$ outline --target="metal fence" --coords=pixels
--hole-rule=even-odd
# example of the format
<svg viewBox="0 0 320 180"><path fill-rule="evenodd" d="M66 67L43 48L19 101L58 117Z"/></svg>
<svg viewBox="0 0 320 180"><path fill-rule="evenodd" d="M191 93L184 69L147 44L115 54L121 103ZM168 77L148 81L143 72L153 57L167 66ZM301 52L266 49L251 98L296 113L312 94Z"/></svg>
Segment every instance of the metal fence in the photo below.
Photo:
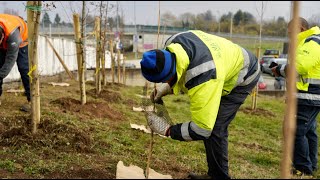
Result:
<svg viewBox="0 0 320 180"><path fill-rule="evenodd" d="M158 26L142 25L137 25L135 28L135 25L126 25L122 30L124 33L129 34L134 34L137 28L137 32L138 34L149 33L157 33L158 31ZM58 34L72 34L75 32L74 31L73 27L68 26L48 27L40 26L40 33L48 35L53 34L57 35ZM173 34L189 30L188 28L172 27L161 26L160 29L160 33L163 34ZM287 37L283 37L267 36L263 35L265 36L262 36L262 40L267 41L276 41L287 42L288 38ZM232 34L232 38L257 39L256 40L260 39L258 35L236 34ZM209 33L221 36L226 38L230 37L230 33L216 32L207 32ZM94 31L94 27L90 26L86 26L86 32L89 33ZM112 28L110 32L116 33L116 28Z"/></svg>

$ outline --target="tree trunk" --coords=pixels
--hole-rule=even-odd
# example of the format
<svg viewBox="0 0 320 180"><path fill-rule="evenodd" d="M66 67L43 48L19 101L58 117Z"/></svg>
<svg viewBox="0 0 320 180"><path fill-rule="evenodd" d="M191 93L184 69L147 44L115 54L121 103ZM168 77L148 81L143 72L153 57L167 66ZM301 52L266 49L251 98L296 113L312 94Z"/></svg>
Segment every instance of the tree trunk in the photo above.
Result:
<svg viewBox="0 0 320 180"><path fill-rule="evenodd" d="M79 16L78 14L74 14L73 16L74 24L75 35L76 49L77 54L78 70L79 81L80 89L80 95L81 103L83 106L86 102L85 81L84 77L84 73L83 62L84 64L83 58L84 54L83 53L83 48L81 38L80 25L79 20Z"/></svg>
<svg viewBox="0 0 320 180"><path fill-rule="evenodd" d="M101 46L100 29L100 19L101 18L97 17L95 19L95 25L96 47L96 70L95 74L96 88L96 93L97 95L100 94L101 90L101 81L100 70L100 66L101 50L100 52Z"/></svg>
<svg viewBox="0 0 320 180"><path fill-rule="evenodd" d="M37 47L38 39L39 27L40 17L41 11L36 11L38 10L33 11L30 9L27 10L28 33L29 44L28 46L29 70L29 74L31 71L30 79L31 101L31 109L32 125L33 127L31 132L35 134L37 131L37 126L40 122L40 90L39 75L37 67L38 65L38 58ZM42 6L41 1L27 1L27 5L30 6Z"/></svg>
<svg viewBox="0 0 320 180"><path fill-rule="evenodd" d="M115 81L115 71L114 73L115 69L115 61L113 51L113 42L111 38L110 39L110 49L111 63L111 69L112 83L116 82Z"/></svg>

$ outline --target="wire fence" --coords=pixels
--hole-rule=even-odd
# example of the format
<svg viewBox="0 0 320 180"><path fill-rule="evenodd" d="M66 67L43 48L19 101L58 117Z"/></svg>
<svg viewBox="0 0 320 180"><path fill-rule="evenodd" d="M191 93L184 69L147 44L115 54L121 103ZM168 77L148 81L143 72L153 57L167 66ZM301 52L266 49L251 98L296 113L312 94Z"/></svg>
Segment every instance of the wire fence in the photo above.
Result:
<svg viewBox="0 0 320 180"><path fill-rule="evenodd" d="M60 25L52 26L44 26L42 23L39 30L40 34L44 34L48 35L53 34L57 35L72 34L74 33L74 30L72 26L66 26ZM133 36L137 30L137 34L153 33L157 33L158 29L157 30L157 26L137 25L135 29L134 25L126 25L121 31L125 34L130 34ZM234 38L254 39L258 40L260 38L259 35L236 34L233 34L221 32L207 32L209 33L217 35L228 38L231 36ZM171 35L180 32L190 30L187 28L173 27L169 27L161 26L160 29L160 33L163 34L163 33ZM285 37L267 36L263 35L262 38L263 41L276 41L287 42L289 38ZM92 26L86 26L86 33L90 33L94 31L94 27ZM111 28L111 32L115 34L116 32L116 28Z"/></svg>

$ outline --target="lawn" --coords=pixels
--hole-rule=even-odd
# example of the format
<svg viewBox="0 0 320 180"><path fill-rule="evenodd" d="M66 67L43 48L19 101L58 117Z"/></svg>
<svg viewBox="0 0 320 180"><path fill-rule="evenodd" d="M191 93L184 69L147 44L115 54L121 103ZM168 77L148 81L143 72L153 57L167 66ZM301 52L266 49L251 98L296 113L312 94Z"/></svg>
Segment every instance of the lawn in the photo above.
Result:
<svg viewBox="0 0 320 180"><path fill-rule="evenodd" d="M41 121L38 127L37 134L31 134L30 115L19 111L19 106L25 101L25 97L20 94L15 94L4 92L0 115L0 178L83 178L87 179L100 178L115 178L116 172L116 166L119 161L123 161L126 166L132 164L145 169L149 150L151 135L130 128L130 123L146 125L146 120L143 112L134 112L131 108L140 106L142 101L143 87L134 87L109 83L104 86L100 95L95 95L95 82L86 82L87 101L86 105L80 106L79 82L64 80L71 85L67 87L55 86L46 83L57 79L49 79L41 78ZM259 95L257 110L251 111L251 95L243 104L229 128L229 171L232 178L243 179L280 178L281 147L282 139L281 132L285 106L284 98L276 98ZM163 174L170 174L174 178L186 178L189 172L206 173L207 169L205 149L202 141L187 142L181 142L155 135L153 152L150 167ZM174 123L190 121L189 100L186 95L164 97L165 104ZM4 86L5 90L17 87L13 82ZM315 178L320 178L319 170Z"/></svg>
<svg viewBox="0 0 320 180"><path fill-rule="evenodd" d="M234 38L233 39L232 37L231 41L241 46L246 49L251 51L253 54L257 55L257 50L259 46L259 40L255 39ZM262 56L266 49L273 49L280 50L280 53L282 53L283 47L284 42L278 41L264 40L266 41L262 41L261 48L260 56ZM126 58L126 60L132 60L136 59L135 56L135 52L125 52L124 55ZM137 54L137 59L141 59L142 57L142 53L140 52L138 53Z"/></svg>

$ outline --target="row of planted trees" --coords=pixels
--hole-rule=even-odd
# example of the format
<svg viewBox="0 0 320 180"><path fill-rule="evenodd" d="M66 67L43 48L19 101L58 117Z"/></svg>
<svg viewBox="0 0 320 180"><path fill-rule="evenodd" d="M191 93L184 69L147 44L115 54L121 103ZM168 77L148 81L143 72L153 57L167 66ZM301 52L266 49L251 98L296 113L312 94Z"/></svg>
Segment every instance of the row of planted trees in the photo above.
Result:
<svg viewBox="0 0 320 180"><path fill-rule="evenodd" d="M32 129L33 133L37 133L37 126L40 122L40 106L39 75L37 67L38 63L37 48L37 44L39 31L40 19L43 4L39 1L28 1L26 6L27 10L27 19L29 31L28 30L29 42L29 60L31 96L31 100L32 112L31 112L33 128ZM111 69L112 83L115 83L115 69L117 70L117 82L120 83L120 61L121 63L120 49L117 47L117 56L114 55L113 43L114 43L111 37L107 38L107 18L105 18L104 27L101 26L102 22L102 2L101 0L100 9L100 17L95 17L95 23L94 34L96 41L96 68L95 73L96 95L100 95L102 84L107 85L106 77L105 60L107 45L109 48L111 59ZM85 24L85 1L83 1L83 6L82 17L80 18L79 14L75 13L73 15L77 61L78 67L78 77L80 89L80 99L82 105L86 104L86 98L85 75L86 71L85 48L86 43ZM122 74L123 80L122 82L125 84L125 66L123 66ZM55 52L62 64L65 65L59 55ZM71 78L73 77L66 66L65 68ZM117 60L118 67L116 68L115 67L115 60ZM48 41L54 51L55 50L50 41ZM123 62L124 58L122 58Z"/></svg>
<svg viewBox="0 0 320 180"><path fill-rule="evenodd" d="M293 20L294 27L293 32L290 37L291 45L289 49L290 60L288 73L289 77L288 84L286 115L284 121L283 127L284 131L283 154L283 158L281 164L281 178L290 178L290 160L292 156L292 148L295 129L296 102L295 95L296 91L295 84L295 79L296 75L295 68L295 60L298 29L299 6L299 2L293 2ZM26 6L27 10L27 14L29 45L28 47L29 55L30 80L31 98L33 133L36 133L37 126L40 122L40 102L39 79L39 74L37 68L38 61L37 52L37 46L39 27L39 23L42 5L40 1L28 1ZM81 103L86 104L85 83L84 71L85 69L84 46L85 42L84 27L84 23L81 24L82 28L80 30L80 22L78 13L73 15L74 24L76 49L77 49L77 58L79 78L81 94ZM96 93L99 94L101 89L100 70L100 63L104 56L106 40L106 29L102 32L100 24L102 19L96 16L96 24L95 32L97 45L96 56ZM120 80L120 52L118 49L118 83ZM113 57L111 54L112 62L112 68L114 71L114 64ZM152 142L150 146L152 151ZM83 1L83 5L85 5L85 1ZM111 39L109 44L112 44ZM104 77L104 84L105 82L105 75ZM159 35L159 28L158 33Z"/></svg>
<svg viewBox="0 0 320 180"><path fill-rule="evenodd" d="M106 48L109 41L109 48L111 59L111 69L112 83L116 82L115 81L115 56L117 61L118 66L117 67L117 75L118 83L120 83L120 72L121 72L120 68L121 60L124 61L124 58L121 59L120 49L117 47L117 56L114 55L114 51L113 46L114 43L111 37L107 38L107 17L105 17L104 27L102 27L103 23L102 22L102 10L103 6L101 0L100 9L100 17L95 17L94 35L96 40L96 63L95 76L96 94L99 95L101 91L101 84L106 85L106 75L105 64ZM81 104L86 104L85 79L85 52L84 54L85 48L85 41L86 37L85 32L85 19L84 21L85 13L85 1L83 1L82 22L80 26L80 21L79 14L75 13L73 14L74 28L75 36L75 40L77 52L78 73L80 88L81 96ZM125 66L123 66L123 71L122 75L123 79L123 83L125 84ZM119 39L120 42L120 36Z"/></svg>

